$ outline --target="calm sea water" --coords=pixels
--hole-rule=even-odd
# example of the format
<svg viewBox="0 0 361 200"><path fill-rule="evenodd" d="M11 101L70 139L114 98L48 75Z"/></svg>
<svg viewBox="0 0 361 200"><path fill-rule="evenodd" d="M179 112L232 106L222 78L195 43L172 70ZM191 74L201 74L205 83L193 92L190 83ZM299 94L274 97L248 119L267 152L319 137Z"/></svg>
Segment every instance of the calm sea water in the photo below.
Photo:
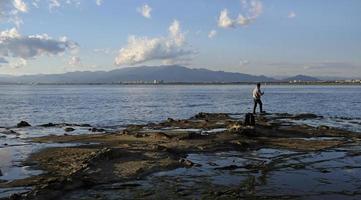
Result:
<svg viewBox="0 0 361 200"><path fill-rule="evenodd" d="M204 86L180 85L140 85L135 86L111 85L100 85L42 86L1 85L0 90L0 126L13 126L22 119L34 125L52 122L57 123L63 122L76 123L87 123L97 126L119 126L131 123L143 123L163 120L169 117L176 118L187 118L199 112L215 112L238 113L250 112L252 107L251 92L254 86L250 85L208 85ZM328 117L361 118L361 86L264 86L264 107L267 112L278 112L299 113L310 112Z"/></svg>

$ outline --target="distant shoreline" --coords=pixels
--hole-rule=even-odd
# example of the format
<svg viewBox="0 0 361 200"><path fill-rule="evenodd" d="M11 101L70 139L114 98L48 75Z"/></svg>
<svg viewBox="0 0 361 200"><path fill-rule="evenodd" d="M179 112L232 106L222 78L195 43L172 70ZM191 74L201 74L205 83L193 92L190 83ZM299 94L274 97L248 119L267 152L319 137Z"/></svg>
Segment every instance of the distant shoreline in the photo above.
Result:
<svg viewBox="0 0 361 200"><path fill-rule="evenodd" d="M171 82L167 83L0 83L0 85L253 85L257 83L258 82ZM357 86L361 86L361 82L343 82L327 81L324 81L320 82L291 82L293 83L287 82L261 82L262 84L269 85L327 85L343 85L348 86L352 85Z"/></svg>

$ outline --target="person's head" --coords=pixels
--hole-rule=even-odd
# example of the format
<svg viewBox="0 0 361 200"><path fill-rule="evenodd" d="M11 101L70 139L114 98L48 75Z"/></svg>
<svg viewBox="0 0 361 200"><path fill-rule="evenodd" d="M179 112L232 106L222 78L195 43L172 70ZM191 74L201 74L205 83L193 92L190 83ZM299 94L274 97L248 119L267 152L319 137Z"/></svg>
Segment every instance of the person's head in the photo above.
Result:
<svg viewBox="0 0 361 200"><path fill-rule="evenodd" d="M261 84L262 83L257 83L257 88L260 88Z"/></svg>

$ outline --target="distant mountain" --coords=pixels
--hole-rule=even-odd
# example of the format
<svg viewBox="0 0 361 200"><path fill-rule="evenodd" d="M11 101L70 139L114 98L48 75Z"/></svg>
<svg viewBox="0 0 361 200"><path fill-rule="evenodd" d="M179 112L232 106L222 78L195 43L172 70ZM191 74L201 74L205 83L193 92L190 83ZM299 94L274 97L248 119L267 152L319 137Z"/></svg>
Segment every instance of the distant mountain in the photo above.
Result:
<svg viewBox="0 0 361 200"><path fill-rule="evenodd" d="M0 82L21 83L46 83L50 84L73 83L108 83L131 82L136 81L151 82L154 80L163 81L167 83L177 82L190 83L217 82L265 82L276 81L275 79L264 76L258 76L240 73L236 73L220 71L215 71L204 69L191 69L186 67L175 65L169 66L151 66L131 67L113 70L111 71L100 71L92 72L88 71L78 72L71 72L62 74L40 75L30 75L11 77L6 77L0 78Z"/></svg>
<svg viewBox="0 0 361 200"><path fill-rule="evenodd" d="M289 77L282 80L284 81L320 81L320 79L314 77L303 75L295 75L297 76Z"/></svg>

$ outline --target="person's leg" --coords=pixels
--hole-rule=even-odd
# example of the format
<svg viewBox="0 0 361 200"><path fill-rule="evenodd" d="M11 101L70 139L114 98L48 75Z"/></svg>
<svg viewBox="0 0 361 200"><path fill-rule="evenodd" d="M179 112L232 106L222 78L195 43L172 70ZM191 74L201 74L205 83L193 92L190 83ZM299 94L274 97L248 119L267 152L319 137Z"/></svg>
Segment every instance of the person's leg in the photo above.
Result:
<svg viewBox="0 0 361 200"><path fill-rule="evenodd" d="M260 106L260 111L262 114L263 110L263 106L262 108L263 104L261 100L258 101L260 102L258 102Z"/></svg>
<svg viewBox="0 0 361 200"><path fill-rule="evenodd" d="M254 99L254 103L253 114L256 114L257 101L258 100Z"/></svg>

